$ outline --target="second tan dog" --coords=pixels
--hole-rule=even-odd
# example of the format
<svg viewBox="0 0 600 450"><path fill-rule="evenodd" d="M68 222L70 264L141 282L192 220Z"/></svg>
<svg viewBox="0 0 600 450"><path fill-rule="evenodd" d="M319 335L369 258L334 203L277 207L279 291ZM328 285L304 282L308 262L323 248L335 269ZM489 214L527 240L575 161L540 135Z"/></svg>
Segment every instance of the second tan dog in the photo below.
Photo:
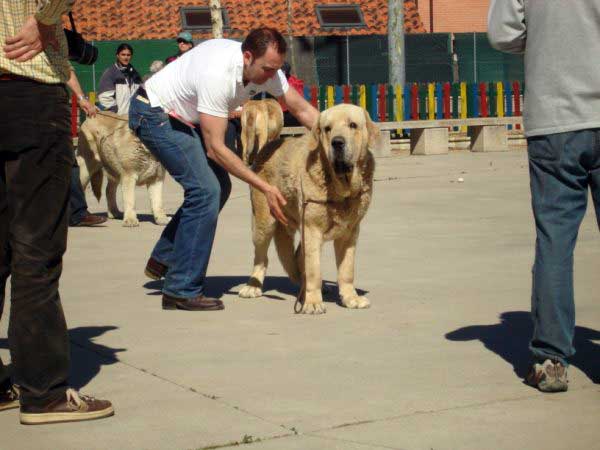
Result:
<svg viewBox="0 0 600 450"><path fill-rule="evenodd" d="M275 140L279 138L283 124L283 112L278 102L273 99L267 99L263 100L251 100L245 103L242 110L241 121L242 129L241 133L242 149L242 160L248 165L252 164L258 151L264 147L266 143Z"/></svg>
<svg viewBox="0 0 600 450"><path fill-rule="evenodd" d="M135 209L135 185L146 185L147 187L155 223L159 225L166 225L169 221L162 207L162 188L166 172L163 167L129 128L127 118L110 112L99 112L96 117L86 119L80 128L78 140L78 160L80 167L80 180L84 191L91 180L93 194L100 200L104 171L108 177L106 194L109 218L117 218L121 216L117 206L116 193L118 184L122 184L123 203L124 207L123 226L130 227L138 226L139 222Z"/></svg>
<svg viewBox="0 0 600 450"><path fill-rule="evenodd" d="M374 169L374 158L371 152L379 139L379 130L371 121L367 111L354 105L337 105L321 113L318 123L310 133L301 137L281 139L267 144L256 157L253 168L261 178L278 187L287 201L284 211L289 221L288 227L278 223L271 215L264 195L253 188L251 194L253 213L254 268L248 283L239 291L239 296L248 298L261 296L268 261L266 252L273 237L279 257L284 268L292 280L303 285L305 296L301 312L315 314L325 313L321 288L320 256L322 243L333 239L338 270L338 283L341 303L348 308L367 308L370 304L368 299L357 294L354 285L354 268L356 244L359 233L359 224L366 213L371 200ZM294 235L297 230L302 235L300 247L294 251Z"/></svg>

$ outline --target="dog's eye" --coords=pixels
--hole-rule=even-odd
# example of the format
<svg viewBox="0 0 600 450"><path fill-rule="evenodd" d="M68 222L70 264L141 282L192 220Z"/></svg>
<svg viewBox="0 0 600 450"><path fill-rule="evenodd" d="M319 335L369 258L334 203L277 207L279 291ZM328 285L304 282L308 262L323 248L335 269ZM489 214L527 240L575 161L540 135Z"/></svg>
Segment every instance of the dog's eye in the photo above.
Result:
<svg viewBox="0 0 600 450"><path fill-rule="evenodd" d="M328 133L331 131L331 127L330 126L326 126L324 129L325 132Z"/></svg>
<svg viewBox="0 0 600 450"><path fill-rule="evenodd" d="M357 128L357 124L354 122L350 122L349 126L351 129L355 129Z"/></svg>

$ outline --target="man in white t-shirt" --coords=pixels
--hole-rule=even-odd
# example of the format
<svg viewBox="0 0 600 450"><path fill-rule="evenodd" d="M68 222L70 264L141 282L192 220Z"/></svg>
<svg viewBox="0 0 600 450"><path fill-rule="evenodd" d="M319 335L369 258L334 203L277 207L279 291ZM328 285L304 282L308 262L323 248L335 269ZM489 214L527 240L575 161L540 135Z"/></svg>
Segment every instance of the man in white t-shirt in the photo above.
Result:
<svg viewBox="0 0 600 450"><path fill-rule="evenodd" d="M204 296L204 281L216 228L218 214L230 192L229 172L264 193L275 218L283 223L287 222L282 210L285 200L277 188L267 183L250 170L224 143L230 112L258 93L267 92L283 101L291 113L308 129L316 123L318 112L294 89L290 89L280 68L284 62L287 45L281 34L272 28L261 28L251 31L243 43L225 39L209 40L190 50L152 77L132 100L129 119L131 128L184 190L184 201L157 242L145 270L146 275L153 279L165 278L163 289L163 309L204 310L219 310L224 308L222 301Z"/></svg>

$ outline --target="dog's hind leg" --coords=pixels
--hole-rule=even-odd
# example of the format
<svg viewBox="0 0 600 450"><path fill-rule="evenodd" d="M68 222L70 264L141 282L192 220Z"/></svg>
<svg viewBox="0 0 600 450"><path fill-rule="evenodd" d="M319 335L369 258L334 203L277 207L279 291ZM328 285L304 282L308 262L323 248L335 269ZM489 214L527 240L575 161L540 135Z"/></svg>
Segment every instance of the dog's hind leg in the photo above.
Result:
<svg viewBox="0 0 600 450"><path fill-rule="evenodd" d="M262 194L253 192L253 240L255 252L253 272L245 286L241 288L238 295L243 298L254 298L262 296L262 289L268 264L268 249L274 233L275 233L276 223L275 219L270 215L268 206Z"/></svg>
<svg viewBox="0 0 600 450"><path fill-rule="evenodd" d="M338 285L341 302L346 308L359 309L368 308L370 304L369 300L363 296L359 296L356 291L354 285L354 272L356 243L359 232L358 224L349 235L339 238L334 241L334 246L338 271Z"/></svg>
<svg viewBox="0 0 600 450"><path fill-rule="evenodd" d="M121 219L123 214L119 211L117 203L117 189L119 182L115 180L108 176L108 181L105 192L107 203L108 217L112 219Z"/></svg>
<svg viewBox="0 0 600 450"><path fill-rule="evenodd" d="M274 235L275 246L282 265L292 282L299 284L301 283L301 274L294 248L294 236L289 234L283 225L277 224Z"/></svg>
<svg viewBox="0 0 600 450"><path fill-rule="evenodd" d="M128 227L135 227L139 226L139 221L135 209L135 189L137 182L137 175L123 175L121 180L123 200L124 214L123 226Z"/></svg>
<svg viewBox="0 0 600 450"><path fill-rule="evenodd" d="M147 184L147 188L150 200L152 210L155 222L158 225L167 225L170 220L166 215L164 211L162 201L163 185L163 181L164 180L160 179L153 182Z"/></svg>

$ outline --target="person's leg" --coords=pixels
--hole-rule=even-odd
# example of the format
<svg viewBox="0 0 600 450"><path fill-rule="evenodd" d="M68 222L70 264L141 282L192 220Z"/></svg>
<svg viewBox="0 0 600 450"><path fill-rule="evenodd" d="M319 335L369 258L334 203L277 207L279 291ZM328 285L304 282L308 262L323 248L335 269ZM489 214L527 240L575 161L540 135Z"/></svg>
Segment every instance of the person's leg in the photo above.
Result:
<svg viewBox="0 0 600 450"><path fill-rule="evenodd" d="M532 291L532 316L534 324L534 333L529 346L535 360L542 362L547 359L560 362L566 367L568 358L574 354L573 341L575 321L573 283L573 253L580 223L585 213L587 202L588 171L581 164L582 156L594 146L593 134L587 130L532 138L528 140L529 163L533 213L535 220L537 236Z"/></svg>
<svg viewBox="0 0 600 450"><path fill-rule="evenodd" d="M203 295L203 285L215 233L219 208L220 190L219 183L209 165L199 137L192 129L175 120L156 108L151 108L134 98L130 115L130 122L139 137L170 174L184 188L184 201L178 212L169 225L155 248L157 256L172 244L171 257L164 257L163 263L168 264L169 269L166 275L163 290L165 294L178 298L191 298Z"/></svg>
<svg viewBox="0 0 600 450"><path fill-rule="evenodd" d="M88 213L88 207L80 181L80 170L76 160L71 170L69 200L70 211L69 224L74 225L78 224Z"/></svg>
<svg viewBox="0 0 600 450"><path fill-rule="evenodd" d="M7 198L5 170L5 160L6 154L0 152L0 321L3 315L5 299L5 294L6 282L10 274L10 248L8 242L8 227L10 220ZM2 392L7 391L9 386L12 385L10 374L0 358L0 397Z"/></svg>
<svg viewBox="0 0 600 450"><path fill-rule="evenodd" d="M600 151L594 151L589 158L589 172L590 186L592 197L594 204L596 217L599 229L600 231ZM593 130L598 148L600 148L600 128L595 130Z"/></svg>
<svg viewBox="0 0 600 450"><path fill-rule="evenodd" d="M13 379L21 388L21 406L44 405L64 396L69 368L69 344L66 325L58 290L59 279L62 271L62 256L66 248L69 192L73 154L70 132L68 94L64 88L28 83L13 94L6 91L2 101L18 103L21 107L4 116L10 123L13 135L3 135L3 142L18 142L14 147L22 146L22 152L12 154L5 161L6 201L11 218L8 232L11 264L11 302L8 338L11 356ZM38 114L31 116L29 106L37 108ZM23 137L16 134L26 134L27 143L23 142Z"/></svg>

